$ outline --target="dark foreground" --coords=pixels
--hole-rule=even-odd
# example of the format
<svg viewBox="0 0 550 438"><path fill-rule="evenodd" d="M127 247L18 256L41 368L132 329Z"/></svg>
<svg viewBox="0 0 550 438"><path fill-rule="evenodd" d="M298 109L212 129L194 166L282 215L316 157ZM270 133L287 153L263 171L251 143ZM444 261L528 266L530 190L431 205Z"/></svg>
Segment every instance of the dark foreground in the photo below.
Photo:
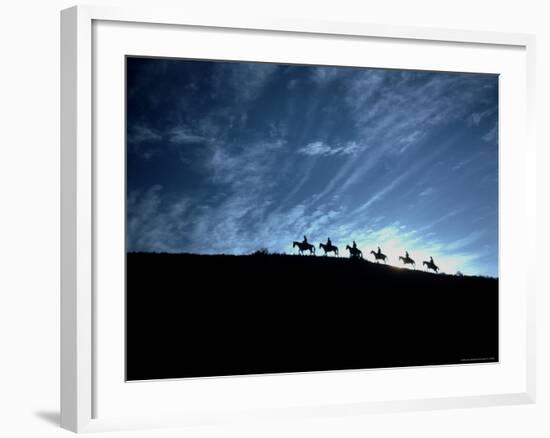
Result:
<svg viewBox="0 0 550 438"><path fill-rule="evenodd" d="M127 380L133 380L369 368L492 362L498 361L498 279L438 275L377 265L369 262L324 257L292 256L214 256L134 253L127 256Z"/></svg>

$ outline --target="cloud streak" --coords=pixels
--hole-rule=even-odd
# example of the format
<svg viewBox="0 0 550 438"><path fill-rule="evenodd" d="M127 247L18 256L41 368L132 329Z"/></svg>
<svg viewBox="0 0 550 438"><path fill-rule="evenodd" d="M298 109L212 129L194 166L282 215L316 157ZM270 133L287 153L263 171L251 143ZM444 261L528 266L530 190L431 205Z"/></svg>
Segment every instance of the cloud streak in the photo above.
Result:
<svg viewBox="0 0 550 438"><path fill-rule="evenodd" d="M303 147L299 148L297 152L300 154L311 156L335 156L356 155L365 150L366 146L353 141L340 145L331 146L321 141L316 141L310 143Z"/></svg>

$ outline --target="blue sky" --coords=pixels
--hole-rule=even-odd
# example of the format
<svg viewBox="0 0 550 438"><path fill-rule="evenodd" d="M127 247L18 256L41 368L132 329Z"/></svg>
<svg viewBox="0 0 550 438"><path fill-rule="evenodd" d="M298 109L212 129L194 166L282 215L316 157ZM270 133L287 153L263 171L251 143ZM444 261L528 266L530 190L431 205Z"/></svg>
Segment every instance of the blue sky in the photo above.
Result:
<svg viewBox="0 0 550 438"><path fill-rule="evenodd" d="M490 75L356 68L135 58L127 58L127 238L129 251L151 251L244 254L265 248L273 252L293 253L292 241L304 238L317 244L329 238L342 249L354 239L365 254L379 245L394 265L406 249L418 264L432 256L444 272L498 276L498 76Z"/></svg>

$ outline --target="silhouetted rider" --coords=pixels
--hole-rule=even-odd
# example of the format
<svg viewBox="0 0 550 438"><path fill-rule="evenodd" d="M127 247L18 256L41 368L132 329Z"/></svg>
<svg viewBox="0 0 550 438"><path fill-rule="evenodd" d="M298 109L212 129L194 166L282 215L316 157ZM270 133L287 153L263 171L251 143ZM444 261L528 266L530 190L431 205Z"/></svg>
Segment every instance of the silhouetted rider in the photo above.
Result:
<svg viewBox="0 0 550 438"><path fill-rule="evenodd" d="M406 258L409 259L410 257L408 251L406 251Z"/></svg>
<svg viewBox="0 0 550 438"><path fill-rule="evenodd" d="M352 246L353 246L353 249L357 249L357 245L354 239Z"/></svg>
<svg viewBox="0 0 550 438"><path fill-rule="evenodd" d="M381 250L379 246L378 247L378 254L381 254Z"/></svg>
<svg viewBox="0 0 550 438"><path fill-rule="evenodd" d="M330 237L327 239L327 247L330 247L328 248L332 247L332 243Z"/></svg>
<svg viewBox="0 0 550 438"><path fill-rule="evenodd" d="M304 238L302 243L306 245L308 244L307 238L305 234L304 237Z"/></svg>
<svg viewBox="0 0 550 438"><path fill-rule="evenodd" d="M430 262L431 264L435 264L432 256L430 256Z"/></svg>

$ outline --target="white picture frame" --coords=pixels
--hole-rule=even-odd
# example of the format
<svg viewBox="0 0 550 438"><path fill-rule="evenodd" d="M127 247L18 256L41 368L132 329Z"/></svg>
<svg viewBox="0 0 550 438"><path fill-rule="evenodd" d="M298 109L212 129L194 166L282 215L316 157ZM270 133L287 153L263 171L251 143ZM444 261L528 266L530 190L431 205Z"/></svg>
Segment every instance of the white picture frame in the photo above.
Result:
<svg viewBox="0 0 550 438"><path fill-rule="evenodd" d="M532 251L536 242L535 215L535 144L533 136L535 38L531 35L378 25L361 23L318 22L305 19L251 18L228 19L214 16L196 16L188 11L140 10L93 6L75 6L61 12L61 426L75 432L211 423L254 418L284 419L315 415L335 415L528 403L535 402L535 308L534 269L510 254L516 251ZM510 82L503 82L503 102L517 102L516 112L500 117L505 130L514 116L521 115L502 136L500 197L503 201L500 218L505 220L500 234L508 255L499 268L509 276L503 280L514 294L502 300L501 343L504 358L499 364L453 368L422 367L415 370L395 370L390 378L405 385L413 379L424 379L437 387L436 379L463 379L457 373L466 368L473 377L472 382L487 375L500 374L491 385L476 390L431 391L432 396L417 396L420 392L411 389L409 395L379 391L375 397L352 393L349 388L385 379L384 374L347 372L309 376L298 374L285 377L286 387L308 388L326 383L338 398L305 398L293 403L293 395L282 391L265 402L254 400L260 406L230 398L239 393L261 398L257 388L269 395L276 375L232 378L195 379L185 390L190 397L201 393L220 396L220 403L216 407L185 411L184 405L169 405L183 391L179 382L151 382L141 385L120 381L120 362L106 362L107 354L97 354L104 349L117 355L117 343L103 336L101 327L118 330L116 323L102 323L103 319L123 318L120 307L114 306L109 317L109 299L97 299L98 290L110 277L103 268L102 245L98 245L98 236L107 234L97 211L107 211L108 202L98 210L97 206L103 202L101 181L108 173L119 181L125 170L116 159L110 169L96 152L98 141L103 141L112 131L98 127L106 117L120 121L123 117L117 105L109 115L97 90L108 60L121 54L151 54L163 46L167 50L158 56L170 56L170 47L162 45L162 37L147 44L138 37L146 26L149 33L168 33L183 29L206 36L233 31L239 41L253 41L266 35L288 47L290 38L334 38L337 43L404 44L423 50L445 50L448 44L461 49L494 51L501 65L509 65ZM167 401L156 406L142 405L134 411L131 402L124 411L120 400L139 399L141 394L156 400L160 397ZM393 59L385 55L384 67L421 68L423 59ZM218 45L215 49L199 44L194 50L205 57L237 57ZM488 72L504 74L488 60L478 55L471 60ZM460 55L444 61L450 70L469 70ZM123 78L115 75L113 98L118 99L124 92L120 85ZM130 32L133 47L129 53L125 45L128 40L119 32ZM261 56L277 61L277 54L268 51ZM110 394L112 407L103 399L97 394ZM515 237L516 226L524 229L521 238ZM502 383L506 378L515 384L506 386ZM120 143L120 136L114 136L112 141ZM120 269L120 263L115 262L112 269ZM508 275L510 266L518 266ZM303 61L298 54L294 61ZM113 72L120 72L118 64Z"/></svg>

